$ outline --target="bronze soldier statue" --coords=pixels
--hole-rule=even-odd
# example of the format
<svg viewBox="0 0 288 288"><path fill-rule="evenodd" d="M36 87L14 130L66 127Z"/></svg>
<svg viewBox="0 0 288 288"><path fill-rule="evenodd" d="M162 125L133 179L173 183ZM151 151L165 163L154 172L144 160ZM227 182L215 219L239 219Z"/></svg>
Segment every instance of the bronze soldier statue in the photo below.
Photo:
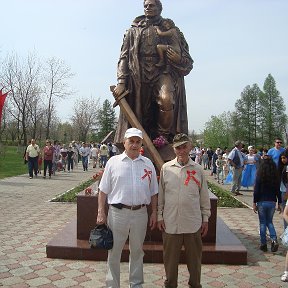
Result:
<svg viewBox="0 0 288 288"><path fill-rule="evenodd" d="M153 139L161 135L165 136L168 141L172 140L173 136L178 133L188 133L188 127L186 97L184 78L193 69L193 61L189 53L189 47L183 35L177 27L179 44L180 49L176 49L169 45L170 41L170 37L160 36L159 30L165 31L165 20L170 20L161 18L162 4L160 0L144 0L144 15L137 17L125 34L121 50L120 58L118 63L117 76L118 83L113 92L114 97L117 99L124 91L129 90L129 94L126 97L127 101L150 138ZM120 110L119 120L114 142L121 143L124 133L130 125L122 112ZM167 65L157 65L160 59L157 50L157 45L167 45L165 56Z"/></svg>

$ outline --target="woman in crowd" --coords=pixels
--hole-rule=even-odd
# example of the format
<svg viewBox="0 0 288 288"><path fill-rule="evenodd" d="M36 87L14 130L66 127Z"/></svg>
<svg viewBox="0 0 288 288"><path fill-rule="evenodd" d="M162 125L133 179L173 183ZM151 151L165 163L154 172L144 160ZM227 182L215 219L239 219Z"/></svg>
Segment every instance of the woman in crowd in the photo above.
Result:
<svg viewBox="0 0 288 288"><path fill-rule="evenodd" d="M245 168L244 169L242 176L241 184L243 187L247 187L254 186L255 182L256 174L256 168L257 158L254 152L254 148L253 146L249 146L248 149L248 154L245 156L244 161Z"/></svg>
<svg viewBox="0 0 288 288"><path fill-rule="evenodd" d="M268 228L271 240L271 252L277 252L279 245L277 241L277 236L275 228L273 224L273 217L275 212L277 200L278 202L278 209L281 214L281 205L282 201L280 192L279 187L279 177L277 169L275 164L272 159L266 156L262 161L257 171L255 184L254 188L253 207L254 212L257 213L258 212L260 231L260 242L261 240L260 250L267 252L266 226Z"/></svg>
<svg viewBox="0 0 288 288"><path fill-rule="evenodd" d="M49 178L51 178L52 172L52 164L54 151L54 147L51 145L51 141L50 140L46 140L46 145L43 149L44 168L43 173L43 178L46 178L47 167L48 168Z"/></svg>

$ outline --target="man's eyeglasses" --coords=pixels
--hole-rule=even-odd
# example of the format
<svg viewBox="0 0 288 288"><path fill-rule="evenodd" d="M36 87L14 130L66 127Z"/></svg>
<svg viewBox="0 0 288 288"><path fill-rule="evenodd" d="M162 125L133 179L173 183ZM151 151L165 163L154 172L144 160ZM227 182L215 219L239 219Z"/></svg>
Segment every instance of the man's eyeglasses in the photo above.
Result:
<svg viewBox="0 0 288 288"><path fill-rule="evenodd" d="M274 143L281 144L283 143L281 141L277 141Z"/></svg>

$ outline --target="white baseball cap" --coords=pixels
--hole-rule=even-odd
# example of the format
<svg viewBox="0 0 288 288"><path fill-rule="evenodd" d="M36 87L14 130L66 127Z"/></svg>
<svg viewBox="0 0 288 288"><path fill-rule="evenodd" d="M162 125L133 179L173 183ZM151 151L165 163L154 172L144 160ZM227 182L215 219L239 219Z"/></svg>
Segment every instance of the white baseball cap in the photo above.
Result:
<svg viewBox="0 0 288 288"><path fill-rule="evenodd" d="M143 139L142 132L142 131L136 128L130 128L126 130L124 137L125 139L135 136L140 138Z"/></svg>

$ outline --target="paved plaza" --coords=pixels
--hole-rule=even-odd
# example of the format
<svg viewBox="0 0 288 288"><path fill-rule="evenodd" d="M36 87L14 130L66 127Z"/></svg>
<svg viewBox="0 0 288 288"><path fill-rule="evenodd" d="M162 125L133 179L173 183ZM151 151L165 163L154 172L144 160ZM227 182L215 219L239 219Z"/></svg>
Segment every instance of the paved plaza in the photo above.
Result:
<svg viewBox="0 0 288 288"><path fill-rule="evenodd" d="M76 216L76 204L52 203L48 200L76 186L83 181L88 180L96 172L91 169L84 173L80 167L73 172L60 172L51 179L45 179L41 177L29 179L28 174L4 179L0 181L0 287L92 287L97 288L105 287L106 262L67 260L46 258L45 246L70 220ZM277 253L259 251L258 218L250 208L218 208L218 214L236 235L247 249L248 253L248 265L239 266L225 265L202 265L202 286L207 287L288 287L288 283L281 282L280 277L283 271L286 251L281 245ZM164 271L162 264L144 264L145 280L144 288L163 287ZM179 273L179 288L187 287L188 274L185 265L181 265ZM128 287L128 264L124 262L121 266L121 287ZM236 197L251 207L252 201L252 190L242 191L245 195ZM278 213L274 221L278 234L283 231L282 219ZM209 181L215 180L206 173Z"/></svg>

